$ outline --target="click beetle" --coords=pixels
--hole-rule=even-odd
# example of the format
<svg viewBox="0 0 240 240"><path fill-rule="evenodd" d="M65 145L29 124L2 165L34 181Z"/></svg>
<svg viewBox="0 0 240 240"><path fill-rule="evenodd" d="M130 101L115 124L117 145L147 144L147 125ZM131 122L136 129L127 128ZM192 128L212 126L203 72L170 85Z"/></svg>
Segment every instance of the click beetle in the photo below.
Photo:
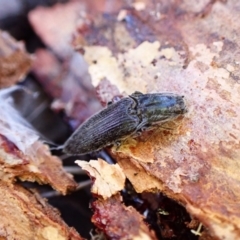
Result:
<svg viewBox="0 0 240 240"><path fill-rule="evenodd" d="M127 137L143 131L154 126L173 119L180 115L184 114L186 112L186 108L183 96L171 93L163 93L143 94L139 92L136 92L128 96L110 104L105 108L85 121L70 137L63 146L63 152L70 154L84 154L96 151L114 143L119 142Z"/></svg>

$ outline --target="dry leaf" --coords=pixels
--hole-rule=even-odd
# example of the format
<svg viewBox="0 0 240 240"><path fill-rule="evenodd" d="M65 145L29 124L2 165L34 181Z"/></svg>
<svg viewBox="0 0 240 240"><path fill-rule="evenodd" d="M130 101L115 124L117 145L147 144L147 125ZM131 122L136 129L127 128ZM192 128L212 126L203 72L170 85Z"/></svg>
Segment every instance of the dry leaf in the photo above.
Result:
<svg viewBox="0 0 240 240"><path fill-rule="evenodd" d="M112 165L108 164L108 163L101 159L97 159L99 160L91 160L90 162L82 161L76 161L77 164L81 167L88 172L91 177L91 178L95 179L91 190L93 194L100 196L104 199L106 199L117 193L123 189L124 187L126 177L125 176L118 164Z"/></svg>

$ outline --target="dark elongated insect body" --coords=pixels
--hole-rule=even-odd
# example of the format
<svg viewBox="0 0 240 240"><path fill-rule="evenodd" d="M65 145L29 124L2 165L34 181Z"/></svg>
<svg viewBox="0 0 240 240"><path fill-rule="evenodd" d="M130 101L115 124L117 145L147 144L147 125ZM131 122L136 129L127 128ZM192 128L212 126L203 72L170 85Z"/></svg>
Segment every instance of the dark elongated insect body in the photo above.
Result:
<svg viewBox="0 0 240 240"><path fill-rule="evenodd" d="M82 124L70 137L63 146L63 151L70 154L84 154L102 149L107 146L120 141L129 136L153 126L171 120L180 115L186 113L186 108L183 97L175 94L167 93L143 94L139 92L136 92L128 97L123 98L116 102L111 104L101 111L91 117Z"/></svg>

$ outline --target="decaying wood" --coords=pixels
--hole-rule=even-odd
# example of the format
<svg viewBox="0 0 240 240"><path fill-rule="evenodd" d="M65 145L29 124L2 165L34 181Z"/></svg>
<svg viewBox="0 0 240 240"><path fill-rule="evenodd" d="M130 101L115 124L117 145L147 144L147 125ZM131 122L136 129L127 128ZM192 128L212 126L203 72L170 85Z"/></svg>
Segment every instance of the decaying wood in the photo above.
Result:
<svg viewBox="0 0 240 240"><path fill-rule="evenodd" d="M26 74L30 69L31 65L31 60L30 55L25 52L24 44L20 42L16 42L8 33L0 31L0 89L6 87L8 87L19 81L23 79Z"/></svg>
<svg viewBox="0 0 240 240"><path fill-rule="evenodd" d="M76 189L77 185L73 179L72 175L66 173L63 169L62 165L61 160L56 157L51 155L47 146L46 146L40 142L35 142L32 147L32 154L25 154L19 150L16 146L5 137L0 135L0 173L2 177L1 179L10 182L14 182L17 178L26 181L37 182L41 184L49 184L55 189L63 194L65 194Z"/></svg>
<svg viewBox="0 0 240 240"><path fill-rule="evenodd" d="M5 135L0 135L0 206L1 210L0 223L0 236L4 239L50 239L82 239L73 228L69 228L61 219L60 214L53 208L42 198L38 195L28 191L15 182L18 180L25 181L37 182L41 184L49 184L58 191L64 194L77 188L77 185L70 174L67 174L64 170L60 159L51 155L48 147L36 139L33 135L34 133L25 126L21 127L21 117L13 119L15 117L13 110L4 108L5 103L1 102L0 107L2 113L0 121L0 133ZM10 115L7 114L3 111L10 111ZM11 142L7 137L11 138Z"/></svg>
<svg viewBox="0 0 240 240"><path fill-rule="evenodd" d="M71 44L70 45L73 32L76 30L77 25L77 21L82 14L85 14L84 8L80 1L70 1L69 3L61 4L57 4L51 8L45 7L38 7L30 12L28 17L30 22L33 26L36 32L44 41L49 47L51 47L56 54L63 59L70 56L73 52ZM53 31L54 28L57 31ZM42 24L40 25L40 21Z"/></svg>
<svg viewBox="0 0 240 240"><path fill-rule="evenodd" d="M84 57L88 64L93 84L96 88L102 101L107 102L111 96L119 93L123 95L130 94L135 91L150 92L174 92L184 95L188 108L188 112L184 118L167 124L158 130L145 133L139 138L135 140L129 139L118 149L112 149L112 153L128 178L138 192L149 191L161 191L184 205L191 215L199 220L216 237L220 239L240 239L240 178L238 173L240 150L240 135L239 122L240 116L239 97L240 92L239 47L239 2L233 0L225 1L191 1L191 4L186 1L149 1L135 3L125 8L123 6L108 12L108 16L94 13L79 16L78 35L75 35L74 45ZM59 54L57 46L53 46L55 42L43 37L48 45ZM47 26L42 24L40 19L38 26ZM43 36L42 32L38 34Z"/></svg>
<svg viewBox="0 0 240 240"><path fill-rule="evenodd" d="M112 196L120 191L125 188L124 187L126 177L122 171L118 164L112 165L110 165L103 160L101 159L97 159L99 160L92 160L88 162L84 161L76 161L76 162L82 169L87 171L91 178L93 179L94 183L91 190L93 194L97 195L102 198L106 199Z"/></svg>
<svg viewBox="0 0 240 240"><path fill-rule="evenodd" d="M1 210L0 223L0 236L4 239L66 239L82 239L74 229L69 227L62 221L59 213L53 208L42 198L38 195L28 191L15 182L18 180L25 181L37 182L41 184L49 184L58 191L64 194L77 188L77 185L70 174L67 174L64 170L60 159L51 155L48 147L36 139L33 131L25 126L21 126L21 117L16 118L15 113L9 104L9 109L5 109L5 103L1 102L0 107L2 113L0 121L0 133L5 135L0 135L0 206ZM3 111L9 111L9 114ZM11 142L7 137L11 138Z"/></svg>
<svg viewBox="0 0 240 240"><path fill-rule="evenodd" d="M129 140L117 151L113 149L113 154L126 175L138 192L147 191L161 191L185 205L190 214L200 220L212 233L220 239L238 239L240 235L240 180L238 172L240 151L239 106L240 87L239 82L239 56L238 52L239 26L236 21L239 17L235 1L230 1L226 3L215 1L208 4L188 5L182 1L175 2L161 1L158 6L147 4L143 10L126 9L120 20L113 13L112 18L98 18L89 31L80 32L88 46L83 47L84 56L89 65L89 69L94 87L99 87L102 80L108 80L112 85L117 86L122 94L130 94L136 90L144 92L174 92L184 95L188 108L188 112L184 118L166 125L161 129L144 134L137 141ZM121 39L130 39L127 44ZM107 29L113 33L106 35ZM121 29L121 36L117 35Z"/></svg>
<svg viewBox="0 0 240 240"><path fill-rule="evenodd" d="M54 239L65 240L80 240L82 239L76 231L76 230L67 226L62 220L58 211L49 205L46 201L36 194L28 191L22 187L16 184L7 183L1 180L0 185L0 206L1 210L0 221L0 239L19 239L26 240L30 239L37 240L50 240Z"/></svg>
<svg viewBox="0 0 240 240"><path fill-rule="evenodd" d="M30 58L21 44L17 44L14 40L5 33L1 32L0 41L0 88L6 88L0 92L0 108L1 112L0 119L0 207L1 211L0 218L0 239L20 239L24 240L33 239L39 240L56 239L64 240L65 239L82 239L75 229L68 227L62 220L58 211L52 207L42 198L36 193L28 191L19 184L16 180L36 182L42 184L48 184L64 195L76 189L77 185L72 176L64 171L61 160L51 154L48 147L39 141L39 136L11 105L11 97L8 93L18 88L8 89L6 87L10 86L21 79L26 74L30 67Z"/></svg>
<svg viewBox="0 0 240 240"><path fill-rule="evenodd" d="M136 211L133 207L127 207L122 204L120 195L116 195L112 197L105 200L100 199L94 202L93 203L94 214L92 218L93 223L99 228L104 231L107 236L111 239L131 239L135 240L140 239L144 239L148 240L153 239L157 239L153 231L149 230L148 226L143 222L143 216Z"/></svg>

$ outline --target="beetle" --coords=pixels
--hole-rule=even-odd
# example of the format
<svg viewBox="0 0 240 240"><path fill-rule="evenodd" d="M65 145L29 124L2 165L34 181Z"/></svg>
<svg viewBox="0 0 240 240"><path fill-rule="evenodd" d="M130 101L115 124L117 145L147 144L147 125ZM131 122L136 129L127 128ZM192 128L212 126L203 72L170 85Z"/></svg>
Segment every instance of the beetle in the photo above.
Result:
<svg viewBox="0 0 240 240"><path fill-rule="evenodd" d="M70 154L84 154L97 151L107 146L120 142L124 139L132 135L141 133L143 131L165 122L173 119L183 114L187 111L183 96L171 93L161 93L143 94L140 92L134 92L133 94L111 103L105 108L88 119L81 125L77 129L64 144L63 149L64 152Z"/></svg>

